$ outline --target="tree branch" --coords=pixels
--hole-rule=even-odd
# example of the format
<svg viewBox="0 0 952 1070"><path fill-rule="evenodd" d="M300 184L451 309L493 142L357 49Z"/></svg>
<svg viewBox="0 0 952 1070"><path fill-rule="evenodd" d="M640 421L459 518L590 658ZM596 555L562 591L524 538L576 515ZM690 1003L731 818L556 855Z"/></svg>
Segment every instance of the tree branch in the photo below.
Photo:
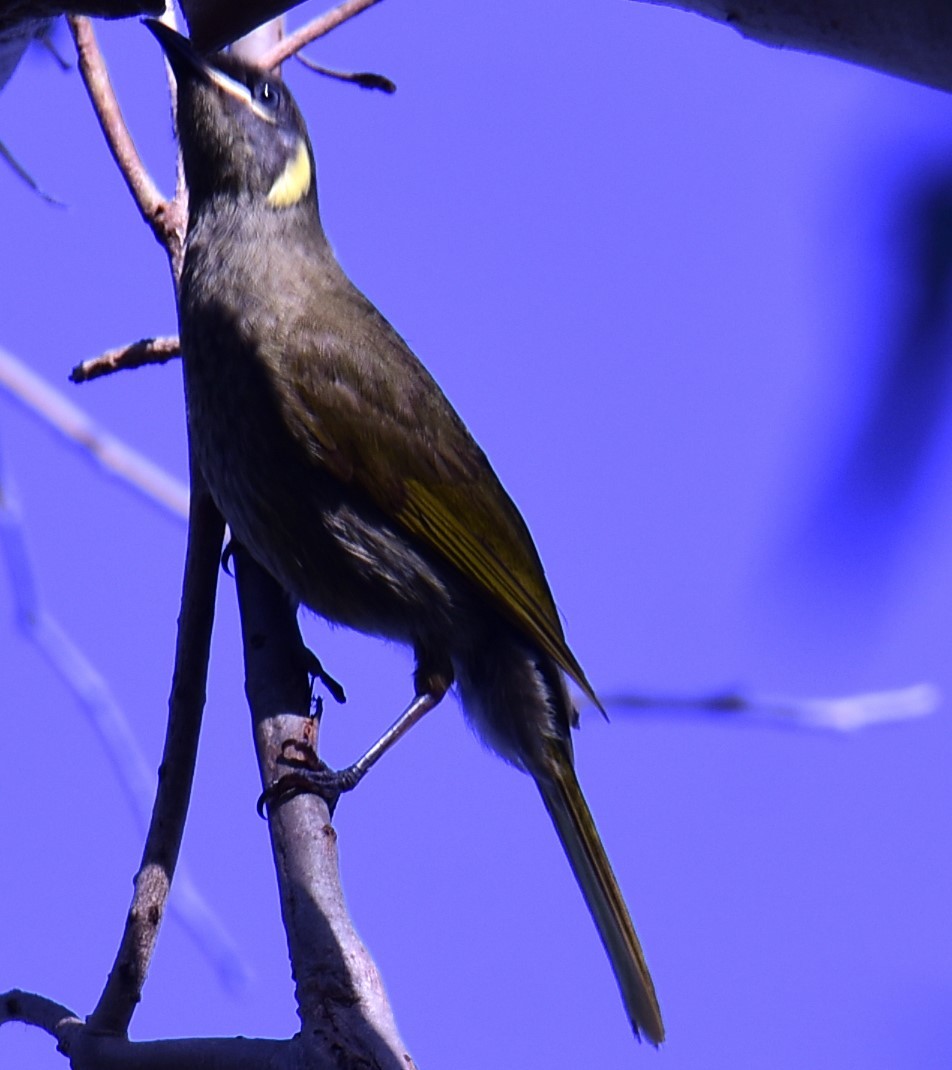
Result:
<svg viewBox="0 0 952 1070"><path fill-rule="evenodd" d="M75 366L72 370L69 377L72 382L79 384L122 370L133 369L148 365L162 364L182 355L178 336L166 336L145 338L118 348L108 350Z"/></svg>
<svg viewBox="0 0 952 1070"><path fill-rule="evenodd" d="M170 257L176 275L181 261L186 214L184 205L177 199L169 201L162 197L139 155L124 119L90 20L83 16L70 15L67 20L77 49L79 69L110 150L142 216Z"/></svg>
<svg viewBox="0 0 952 1070"><path fill-rule="evenodd" d="M15 1021L35 1026L55 1037L59 1038L65 1027L69 1025L81 1026L82 1022L74 1013L64 1006L37 994L15 989L2 994L0 998L0 1025Z"/></svg>
<svg viewBox="0 0 952 1070"><path fill-rule="evenodd" d="M372 1066L392 1070L412 1070L414 1065L398 1033L379 973L350 921L340 884L336 840L326 802L314 794L301 794L275 808L268 820L302 1028L300 1039L308 1051L308 1066L335 1058L334 1065ZM289 769L281 762L290 740L316 749L318 720L311 716L307 659L293 607L284 590L240 548L236 548L235 561L246 670L246 684L263 787L268 789Z"/></svg>
<svg viewBox="0 0 952 1070"><path fill-rule="evenodd" d="M705 696L687 696L620 694L602 696L606 706L633 711L680 711L697 714L738 716L765 721L779 726L850 732L877 724L909 720L932 714L938 707L942 698L937 689L928 683L905 688L825 699L726 692Z"/></svg>
<svg viewBox="0 0 952 1070"><path fill-rule="evenodd" d="M179 853L190 796L205 696L208 657L224 525L193 463L188 543L166 738L152 818L118 955L98 1004L88 1022L92 1031L124 1036L140 998Z"/></svg>

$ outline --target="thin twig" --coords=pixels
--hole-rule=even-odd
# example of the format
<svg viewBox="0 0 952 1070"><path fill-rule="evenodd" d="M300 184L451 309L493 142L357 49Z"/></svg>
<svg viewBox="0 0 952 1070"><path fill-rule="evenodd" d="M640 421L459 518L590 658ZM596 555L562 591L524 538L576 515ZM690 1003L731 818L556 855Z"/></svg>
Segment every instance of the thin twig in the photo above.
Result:
<svg viewBox="0 0 952 1070"><path fill-rule="evenodd" d="M82 450L85 456L96 461L103 470L138 492L149 502L182 519L188 516L188 492L182 483L170 476L146 457L103 430L86 414L10 353L0 347L0 388L62 437Z"/></svg>
<svg viewBox="0 0 952 1070"><path fill-rule="evenodd" d="M218 569L224 526L193 464L188 543L166 738L152 818L118 955L89 1024L92 1031L124 1036L140 998L179 853L190 796L203 709Z"/></svg>
<svg viewBox="0 0 952 1070"><path fill-rule="evenodd" d="M816 699L787 696L747 695L737 692L727 692L706 696L675 696L624 694L603 696L604 704L609 707L631 710L679 710L690 713L742 716L759 719L781 726L850 732L877 724L908 720L932 714L942 701L938 691L932 684L920 684L905 688L834 698Z"/></svg>
<svg viewBox="0 0 952 1070"><path fill-rule="evenodd" d="M69 377L73 383L83 383L122 370L134 369L147 365L163 364L181 355L180 343L178 336L162 336L142 339L124 346L106 351L98 356L84 361L73 368Z"/></svg>
<svg viewBox="0 0 952 1070"><path fill-rule="evenodd" d="M176 202L164 199L148 172L138 153L124 119L90 20L83 16L69 15L68 22L77 50L79 69L110 150L143 218L175 264L180 257L185 221Z"/></svg>
<svg viewBox="0 0 952 1070"><path fill-rule="evenodd" d="M313 41L325 35L342 23L353 18L381 0L345 0L341 4L313 20L286 37L268 52L259 58L257 62L263 69L272 69L278 67L291 56Z"/></svg>
<svg viewBox="0 0 952 1070"><path fill-rule="evenodd" d="M319 64L299 52L293 57L309 70L335 80L356 84L362 88L381 91L391 95L396 92L396 84L390 79L382 75L371 72L350 72L329 68Z"/></svg>

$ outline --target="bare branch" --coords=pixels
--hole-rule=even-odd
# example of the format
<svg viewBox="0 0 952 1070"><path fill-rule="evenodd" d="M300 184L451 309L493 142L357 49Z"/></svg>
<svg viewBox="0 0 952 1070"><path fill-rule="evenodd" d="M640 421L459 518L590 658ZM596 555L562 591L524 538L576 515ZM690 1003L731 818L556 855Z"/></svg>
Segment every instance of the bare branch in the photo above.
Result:
<svg viewBox="0 0 952 1070"><path fill-rule="evenodd" d="M138 492L152 504L183 519L188 515L188 490L147 458L100 428L93 420L14 356L0 347L0 388L69 442L80 447L86 456L96 461L103 470Z"/></svg>
<svg viewBox="0 0 952 1070"><path fill-rule="evenodd" d="M147 365L162 364L182 355L178 336L165 336L145 338L118 348L109 350L96 357L84 361L73 368L69 377L73 383L83 383L118 371L138 368Z"/></svg>
<svg viewBox="0 0 952 1070"><path fill-rule="evenodd" d="M765 720L776 725L848 732L878 724L913 719L933 713L939 706L942 697L932 684L921 684L905 688L827 699L798 698L791 696L744 695L738 692L728 692L706 696L685 697L653 695L619 694L602 697L606 706L629 710L651 710L724 715L738 715Z"/></svg>
<svg viewBox="0 0 952 1070"><path fill-rule="evenodd" d="M56 1039L59 1050L68 1058L72 1070L217 1070L254 1070L318 1066L301 1057L302 1039L282 1040L219 1037L143 1042L130 1042L124 1038L94 1032L68 1008L45 997L19 989L0 994L0 1026L10 1022L19 1022L39 1028Z"/></svg>
<svg viewBox="0 0 952 1070"><path fill-rule="evenodd" d="M72 1011L50 999L36 994L19 990L11 990L0 995L0 1024L16 1021L35 1026L55 1037L59 1038L65 1027L71 1025L81 1026L82 1022Z"/></svg>
<svg viewBox="0 0 952 1070"><path fill-rule="evenodd" d="M97 1035L88 1028L73 1031L59 1046L69 1059L71 1070L266 1070L292 1070L305 1066L313 1066L313 1070L321 1070L316 1064L307 1064L295 1058L296 1041L227 1037L195 1038L141 1042L131 1042L121 1037Z"/></svg>
<svg viewBox="0 0 952 1070"><path fill-rule="evenodd" d="M349 917L340 884L335 834L325 801L315 795L299 795L275 808L268 819L302 1027L301 1037L317 1065L334 1054L334 1064L412 1070L413 1064L400 1037L376 967L358 936ZM315 748L318 723L310 715L310 689L306 667L308 662L292 605L284 591L239 547L235 560L244 645L246 683L263 786L269 789L287 770L281 761L288 740L300 740Z"/></svg>
<svg viewBox="0 0 952 1070"><path fill-rule="evenodd" d="M86 17L70 15L68 21L76 46L80 72L111 152L143 218L176 265L180 259L186 219L178 202L165 200L142 162L121 112L90 20Z"/></svg>
<svg viewBox="0 0 952 1070"><path fill-rule="evenodd" d="M190 796L205 696L207 666L224 524L193 465L188 544L166 738L152 818L120 949L97 1007L89 1019L91 1030L124 1036L142 991L177 860Z"/></svg>
<svg viewBox="0 0 952 1070"><path fill-rule="evenodd" d="M341 4L313 20L283 39L271 50L259 58L258 62L261 67L268 69L279 67L286 60L311 42L325 35L344 22L352 19L378 2L380 0L345 0Z"/></svg>

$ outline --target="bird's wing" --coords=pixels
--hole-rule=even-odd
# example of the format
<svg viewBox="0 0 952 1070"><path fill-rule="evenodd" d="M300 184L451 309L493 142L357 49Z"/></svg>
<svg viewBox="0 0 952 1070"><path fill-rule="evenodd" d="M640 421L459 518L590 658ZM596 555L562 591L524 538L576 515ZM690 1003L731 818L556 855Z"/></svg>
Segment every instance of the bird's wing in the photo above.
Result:
<svg viewBox="0 0 952 1070"><path fill-rule="evenodd" d="M529 530L480 449L440 389L400 337L361 294L354 290L344 294L336 322L348 323L346 333L310 331L311 342L318 337L318 352L283 354L297 385L292 425L323 464L342 480L359 485L388 516L451 564L490 599L535 645L552 658L597 705L597 697L565 640L558 613Z"/></svg>

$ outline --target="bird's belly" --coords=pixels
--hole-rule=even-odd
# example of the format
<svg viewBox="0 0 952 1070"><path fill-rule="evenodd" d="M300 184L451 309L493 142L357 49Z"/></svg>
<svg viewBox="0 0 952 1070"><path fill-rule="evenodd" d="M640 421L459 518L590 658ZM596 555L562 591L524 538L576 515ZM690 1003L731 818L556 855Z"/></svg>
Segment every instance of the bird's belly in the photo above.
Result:
<svg viewBox="0 0 952 1070"><path fill-rule="evenodd" d="M416 543L357 489L345 484L307 457L269 422L251 419L245 406L241 427L231 424L218 410L223 400L220 392L210 397L193 385L189 398L189 421L192 446L213 498L236 539L296 600L329 620L367 633L413 644L429 644L437 635L445 643L456 622L453 578L426 556Z"/></svg>

